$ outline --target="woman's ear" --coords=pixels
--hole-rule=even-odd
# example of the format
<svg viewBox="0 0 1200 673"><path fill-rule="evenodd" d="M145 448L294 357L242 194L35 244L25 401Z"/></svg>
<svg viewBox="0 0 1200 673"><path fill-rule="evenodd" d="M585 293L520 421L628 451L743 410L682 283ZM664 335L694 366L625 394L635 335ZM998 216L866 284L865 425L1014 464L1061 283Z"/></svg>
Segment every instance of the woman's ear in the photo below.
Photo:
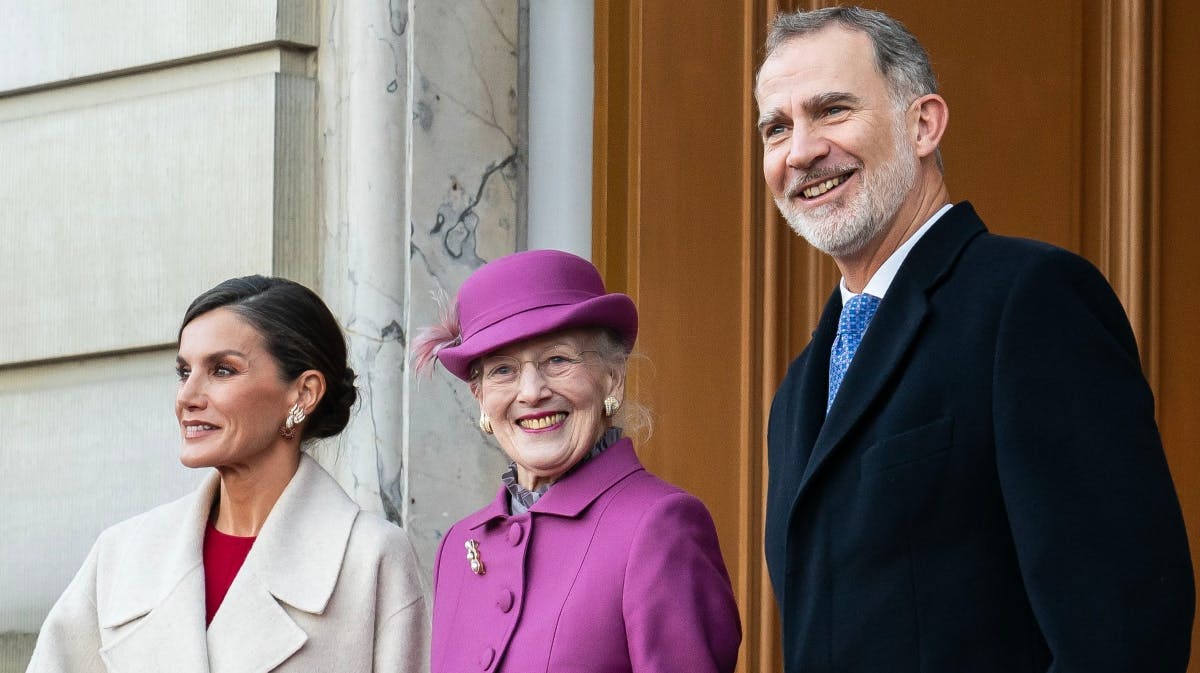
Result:
<svg viewBox="0 0 1200 673"><path fill-rule="evenodd" d="M307 415L311 414L316 408L326 392L326 382L323 374L316 370L305 370L297 379L298 403Z"/></svg>
<svg viewBox="0 0 1200 673"><path fill-rule="evenodd" d="M607 395L614 397L619 401L624 401L624 391L626 376L626 364L623 363L618 366L612 367L609 372L609 377Z"/></svg>

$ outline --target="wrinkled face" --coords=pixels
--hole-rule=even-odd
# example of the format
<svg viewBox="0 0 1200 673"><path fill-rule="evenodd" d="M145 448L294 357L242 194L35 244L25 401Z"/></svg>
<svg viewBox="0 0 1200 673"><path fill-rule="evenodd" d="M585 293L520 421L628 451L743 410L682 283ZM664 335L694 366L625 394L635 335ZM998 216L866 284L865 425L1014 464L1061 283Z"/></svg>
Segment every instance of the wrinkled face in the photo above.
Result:
<svg viewBox="0 0 1200 673"><path fill-rule="evenodd" d="M527 487L556 479L581 460L608 427L603 411L603 399L612 394L620 400L623 394L623 371L615 372L595 353L595 334L585 330L568 330L521 342L491 353L480 360L481 375L474 389L482 411L490 418L495 437L506 454L517 464L519 482Z"/></svg>
<svg viewBox="0 0 1200 673"><path fill-rule="evenodd" d="M189 467L252 466L269 452L287 448L277 432L298 395L294 388L282 380L278 363L268 351L260 333L231 310L218 308L196 318L182 330L177 361L179 380L175 409L183 440L180 462Z"/></svg>
<svg viewBox="0 0 1200 673"><path fill-rule="evenodd" d="M764 177L779 209L792 227L815 247L835 257L853 256L888 229L906 199L912 194L918 167L916 150L906 128L907 110L897 110L884 76L878 71L870 39L863 33L832 26L811 35L789 41L775 51L762 65L756 92L760 115L759 128L764 145Z"/></svg>

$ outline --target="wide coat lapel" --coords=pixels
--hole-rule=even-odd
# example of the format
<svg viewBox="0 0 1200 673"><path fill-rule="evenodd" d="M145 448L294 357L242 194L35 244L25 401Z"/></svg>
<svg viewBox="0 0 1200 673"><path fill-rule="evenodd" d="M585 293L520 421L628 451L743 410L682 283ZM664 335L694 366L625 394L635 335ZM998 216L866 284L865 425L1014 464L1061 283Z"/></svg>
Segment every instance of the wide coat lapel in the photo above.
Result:
<svg viewBox="0 0 1200 673"><path fill-rule="evenodd" d="M288 613L285 605L307 613L320 614L324 611L336 585L349 538L359 508L315 461L303 454L299 469L274 507L208 630L208 653L212 673L246 673L271 670L284 662L306 644L307 635Z"/></svg>
<svg viewBox="0 0 1200 673"><path fill-rule="evenodd" d="M815 441L798 488L795 502L799 501L806 487L843 442L850 430L862 421L872 403L876 400L911 348L928 314L930 295L937 284L949 271L968 242L986 229L969 203L963 202L946 213L915 246L899 270L867 331ZM823 346L826 368L816 367L828 377L829 344ZM827 304L826 316L833 312ZM836 310L840 314L840 300Z"/></svg>
<svg viewBox="0 0 1200 673"><path fill-rule="evenodd" d="M209 670L205 633L205 600L203 567L201 555L204 529L219 480L214 471L200 488L187 497L147 513L124 545L109 557L100 559L97 569L97 600L99 624L102 629L128 632L118 634L113 642L100 651L109 671L116 673L135 671L171 671L181 673L204 673Z"/></svg>

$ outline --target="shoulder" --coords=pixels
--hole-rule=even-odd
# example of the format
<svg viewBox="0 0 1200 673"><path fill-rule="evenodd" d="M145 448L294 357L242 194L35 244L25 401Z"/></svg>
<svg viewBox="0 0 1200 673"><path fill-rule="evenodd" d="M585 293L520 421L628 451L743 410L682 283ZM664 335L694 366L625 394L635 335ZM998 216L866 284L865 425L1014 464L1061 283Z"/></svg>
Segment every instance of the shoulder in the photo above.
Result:
<svg viewBox="0 0 1200 673"><path fill-rule="evenodd" d="M95 545L98 550L135 547L146 547L157 549L163 539L176 537L184 523L195 517L199 501L203 496L204 487L173 501L158 506L112 525L103 531L98 537Z"/></svg>
<svg viewBox="0 0 1200 673"><path fill-rule="evenodd" d="M642 503L650 502L679 497L686 499L695 499L682 488L663 480L644 468L629 475L619 482L616 497L619 499Z"/></svg>
<svg viewBox="0 0 1200 673"><path fill-rule="evenodd" d="M1105 316L1104 321L1125 322L1124 311L1106 278L1089 260L1073 252L1045 242L986 233L975 237L964 249L953 270L934 292L951 301L960 301L974 311L999 310L1004 314L1037 312L1039 305L1053 312L1053 307L1063 301L1086 304Z"/></svg>
<svg viewBox="0 0 1200 673"><path fill-rule="evenodd" d="M391 605L393 610L402 608L425 596L426 586L419 560L409 536L405 530L377 514L360 510L355 520L347 545L345 558L342 565L342 574L349 568L356 572L367 567L375 567L377 580L376 593L377 600L384 606Z"/></svg>
<svg viewBox="0 0 1200 673"><path fill-rule="evenodd" d="M614 501L622 518L609 524L619 524L625 543L627 589L635 594L645 591L654 591L653 586L668 583L666 576L675 574L683 584L693 587L708 585L721 588L728 594L729 582L721 553L715 525L707 508L699 498L648 473L638 473ZM629 581L630 576L656 579L643 586L640 580Z"/></svg>
<svg viewBox="0 0 1200 673"><path fill-rule="evenodd" d="M999 235L988 232L976 237L964 248L963 255L966 269L1017 279L1024 273L1070 269L1098 274L1100 273L1088 260L1073 252L1046 242L1032 239Z"/></svg>
<svg viewBox="0 0 1200 673"><path fill-rule="evenodd" d="M1061 248L1045 242L1031 239L999 235L991 232L969 202L961 202L945 213L915 245L904 260L894 282L900 286L910 282L915 290L946 282L957 283L971 279L1011 277L1016 269L1038 258L1079 257Z"/></svg>
<svg viewBox="0 0 1200 673"><path fill-rule="evenodd" d="M350 535L350 544L362 548L376 549L380 554L397 556L397 551L406 552L411 551L412 545L407 532L399 526L376 513L363 510L359 510L355 518ZM407 553L398 555L401 560L406 560Z"/></svg>
<svg viewBox="0 0 1200 673"><path fill-rule="evenodd" d="M1111 288L1101 272L1092 262L1078 254L1051 244L1027 239L991 236L990 248L1006 253L1005 260L1014 262L1012 271L1015 282L1033 283L1053 281L1069 287L1077 286L1081 283L1102 286L1107 293Z"/></svg>
<svg viewBox="0 0 1200 673"><path fill-rule="evenodd" d="M66 602L83 597L92 605L98 619L106 624L118 624L147 611L172 589L181 577L192 571L199 563L198 543L193 557L189 554L190 540L198 539L203 526L203 519L199 514L207 487L203 486L191 494L110 526L98 536L82 566L61 599Z"/></svg>
<svg viewBox="0 0 1200 673"><path fill-rule="evenodd" d="M346 559L343 564L363 564L374 563L383 568L399 569L404 572L418 573L420 565L414 547L408 534L403 528L379 514L359 509L355 516L346 545Z"/></svg>
<svg viewBox="0 0 1200 673"><path fill-rule="evenodd" d="M695 521L712 527L712 520L709 511L700 499L679 487L664 481L648 471L640 470L623 479L614 490L610 503L606 510L606 516L618 516L630 525L633 532L677 527L681 522Z"/></svg>
<svg viewBox="0 0 1200 673"><path fill-rule="evenodd" d="M977 246L972 246L969 266L985 268L991 275L1003 279L998 288L1006 303L1005 315L1038 315L1045 312L1045 319L1070 315L1063 305L1076 305L1082 307L1082 312L1094 316L1107 327L1124 333L1128 328L1125 311L1105 276L1091 261L1073 252L1041 241L992 235L980 236Z"/></svg>

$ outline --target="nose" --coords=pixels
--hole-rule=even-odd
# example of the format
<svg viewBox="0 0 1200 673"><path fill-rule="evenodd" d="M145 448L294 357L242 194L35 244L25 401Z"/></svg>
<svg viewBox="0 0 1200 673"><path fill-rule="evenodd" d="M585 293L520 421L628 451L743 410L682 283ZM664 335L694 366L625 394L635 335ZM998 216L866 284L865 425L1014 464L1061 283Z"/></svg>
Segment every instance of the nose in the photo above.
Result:
<svg viewBox="0 0 1200 673"><path fill-rule="evenodd" d="M203 408L205 400L201 376L194 373L180 383L177 390L176 401L176 411L189 410Z"/></svg>
<svg viewBox="0 0 1200 673"><path fill-rule="evenodd" d="M793 129L789 138L788 151L786 159L787 165L791 168L806 170L830 154L830 143L823 135L801 124L797 124Z"/></svg>
<svg viewBox="0 0 1200 673"><path fill-rule="evenodd" d="M522 362L518 380L518 401L525 403L532 404L544 398L548 395L547 381L534 361Z"/></svg>

